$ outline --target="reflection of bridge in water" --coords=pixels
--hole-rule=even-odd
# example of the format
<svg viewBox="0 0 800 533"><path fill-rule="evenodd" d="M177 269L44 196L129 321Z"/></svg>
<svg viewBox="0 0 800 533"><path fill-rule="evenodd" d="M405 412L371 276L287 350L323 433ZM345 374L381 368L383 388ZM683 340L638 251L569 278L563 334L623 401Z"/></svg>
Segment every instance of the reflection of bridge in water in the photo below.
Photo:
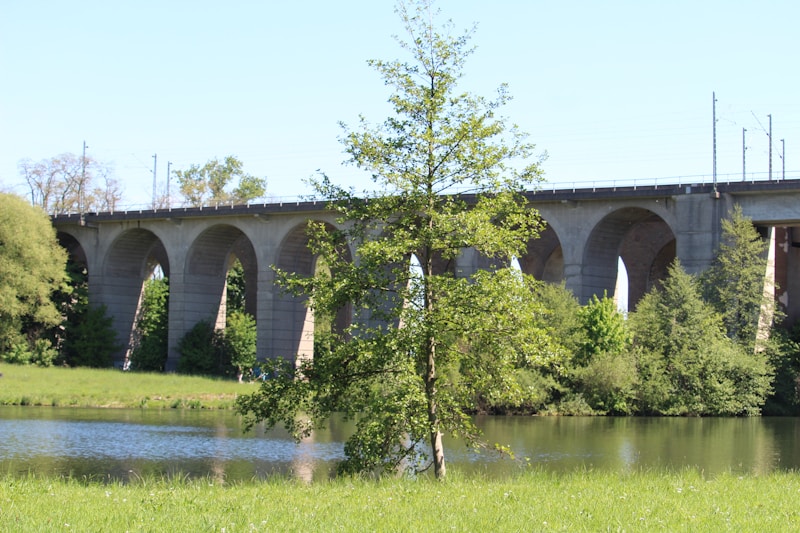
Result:
<svg viewBox="0 0 800 533"><path fill-rule="evenodd" d="M316 263L307 248L306 223L310 218L336 226L335 217L319 201L210 208L190 208L85 214L56 216L52 219L60 240L75 260L85 263L89 274L89 296L92 304L106 304L120 339L130 339L144 281L159 264L170 282L169 311L169 370L177 367L177 343L199 320L217 320L225 297L226 272L236 257L244 267L247 311L257 318L259 358L311 354L313 328L302 300L282 293L275 285L271 266L310 275ZM741 205L744 212L773 242L773 270L790 322L800 318L800 180L748 182L707 185L670 185L538 191L527 195L548 225L540 238L529 242L528 253L519 259L522 270L549 282L563 281L584 303L594 294L614 294L620 258L628 275L628 305L631 309L664 273L676 256L688 272L699 272L709 265L720 238L720 221L735 203ZM473 250L466 248L456 261L455 272L465 275L489 265ZM118 353L118 364L126 353Z"/></svg>

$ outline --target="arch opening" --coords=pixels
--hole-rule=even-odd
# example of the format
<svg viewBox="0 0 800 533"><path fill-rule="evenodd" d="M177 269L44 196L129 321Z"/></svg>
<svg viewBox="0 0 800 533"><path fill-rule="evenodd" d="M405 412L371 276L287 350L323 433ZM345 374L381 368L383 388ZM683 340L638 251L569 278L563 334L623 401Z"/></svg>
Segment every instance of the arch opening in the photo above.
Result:
<svg viewBox="0 0 800 533"><path fill-rule="evenodd" d="M560 240L552 226L548 225L540 234L538 238L529 241L525 255L518 259L520 268L523 273L530 275L539 280L551 283L560 283L564 278L564 258Z"/></svg>
<svg viewBox="0 0 800 533"><path fill-rule="evenodd" d="M113 317L117 340L122 343L122 348L114 357L115 366L126 368L131 366L134 350L139 357L144 355L143 350L148 350L148 363L143 367L152 370L163 370L167 358L166 347L168 312L168 282L170 267L168 256L162 241L152 232L137 227L122 233L110 246L104 266L103 285L97 288L100 301L106 305L109 316ZM153 300L153 292L158 284L159 297ZM156 336L161 341L156 343Z"/></svg>
<svg viewBox="0 0 800 533"><path fill-rule="evenodd" d="M631 207L617 210L604 217L593 230L588 241L583 257L582 292L578 298L585 303L594 295L601 297L605 294L615 297L619 276L619 264L624 264L627 277L627 309L633 310L644 295L666 277L667 269L676 257L676 242L674 233L667 223L658 215L644 208Z"/></svg>
<svg viewBox="0 0 800 533"><path fill-rule="evenodd" d="M308 306L308 298L280 292L275 295L274 306L275 318L272 322L272 335L273 357L293 357L296 365L314 357L321 349L317 339L324 338L327 333L344 331L352 321L352 306L347 305L340 309L331 321L315 317L312 308ZM321 274L336 276L324 259L309 250L309 240L306 224L297 226L287 233L280 246L276 268L281 271L308 277ZM352 261L352 256L348 246L342 246L343 260ZM325 222L326 228L330 231L335 231L335 227Z"/></svg>
<svg viewBox="0 0 800 533"><path fill-rule="evenodd" d="M257 304L258 282L258 264L256 252L251 240L243 231L233 225L221 224L206 229L194 240L188 252L184 274L183 293L184 307L183 322L176 325L176 338L172 344L177 345L182 337L203 321L219 332L226 332L231 313L241 313L248 318L235 320L236 327L248 327L247 323L253 322L258 330L258 308ZM230 371L230 350L222 350L224 355L216 365L214 372L225 373ZM238 368L236 372L240 374L248 368Z"/></svg>

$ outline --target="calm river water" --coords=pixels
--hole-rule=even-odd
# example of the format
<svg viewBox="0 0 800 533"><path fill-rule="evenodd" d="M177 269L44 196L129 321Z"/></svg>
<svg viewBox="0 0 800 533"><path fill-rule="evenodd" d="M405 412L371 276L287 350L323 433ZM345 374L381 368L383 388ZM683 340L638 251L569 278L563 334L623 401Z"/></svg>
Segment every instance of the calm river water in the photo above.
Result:
<svg viewBox="0 0 800 533"><path fill-rule="evenodd" d="M244 434L240 418L230 411L136 410L0 407L0 473L66 475L81 478L130 480L144 475L207 477L232 481L266 477L276 473L310 479L328 476L337 460L343 458L343 442L352 427L339 421L298 445L283 432L258 429ZM475 454L457 442L445 443L449 466L462 471L481 472L492 478L512 474L529 464L545 470L570 471L582 468L623 470L627 469L696 467L711 475L724 471L763 473L778 469L800 469L800 418L627 418L595 417L482 417L477 420L489 444L510 445L516 459L501 458L490 452Z"/></svg>

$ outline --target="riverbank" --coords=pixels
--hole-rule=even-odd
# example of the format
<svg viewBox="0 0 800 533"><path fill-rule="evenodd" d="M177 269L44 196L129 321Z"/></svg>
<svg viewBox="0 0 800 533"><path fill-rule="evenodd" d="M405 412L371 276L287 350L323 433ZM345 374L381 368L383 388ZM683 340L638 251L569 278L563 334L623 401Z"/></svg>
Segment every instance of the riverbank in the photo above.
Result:
<svg viewBox="0 0 800 533"><path fill-rule="evenodd" d="M283 479L226 486L213 480L147 479L128 485L39 478L0 478L0 531L227 531L653 531L788 531L800 528L800 513L795 502L800 491L800 476L794 473L775 473L763 476L739 476L727 474L707 479L696 470L675 473L650 471L629 473L581 471L563 475L532 471L502 482L454 476L442 484L430 479L387 479L379 481L340 479L307 485Z"/></svg>
<svg viewBox="0 0 800 533"><path fill-rule="evenodd" d="M114 369L71 368L0 364L0 405L18 405L119 408L171 408L232 409L236 396L254 391L257 385L229 380L174 374L124 372Z"/></svg>

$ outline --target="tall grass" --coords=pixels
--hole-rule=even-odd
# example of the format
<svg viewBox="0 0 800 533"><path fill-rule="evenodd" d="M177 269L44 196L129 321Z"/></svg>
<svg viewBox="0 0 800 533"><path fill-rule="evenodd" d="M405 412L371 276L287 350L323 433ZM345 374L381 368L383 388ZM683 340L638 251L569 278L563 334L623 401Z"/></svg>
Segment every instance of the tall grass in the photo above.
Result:
<svg viewBox="0 0 800 533"><path fill-rule="evenodd" d="M254 391L256 384L242 384L229 380L171 374L127 372L111 369L99 369L25 366L0 364L0 405L20 405L100 407L204 408L224 409L231 408L237 395Z"/></svg>
<svg viewBox="0 0 800 533"><path fill-rule="evenodd" d="M87 483L76 480L50 480L42 478L0 478L0 531L446 531L796 531L800 526L800 510L796 504L800 491L800 476L793 473L775 473L759 477L739 477L729 474L706 480L698 471L617 473L585 471L568 474L533 472L503 481L462 478L439 483L430 479L388 479L377 481L342 479L306 485L283 479L226 486L207 480L142 480L131 485Z"/></svg>

